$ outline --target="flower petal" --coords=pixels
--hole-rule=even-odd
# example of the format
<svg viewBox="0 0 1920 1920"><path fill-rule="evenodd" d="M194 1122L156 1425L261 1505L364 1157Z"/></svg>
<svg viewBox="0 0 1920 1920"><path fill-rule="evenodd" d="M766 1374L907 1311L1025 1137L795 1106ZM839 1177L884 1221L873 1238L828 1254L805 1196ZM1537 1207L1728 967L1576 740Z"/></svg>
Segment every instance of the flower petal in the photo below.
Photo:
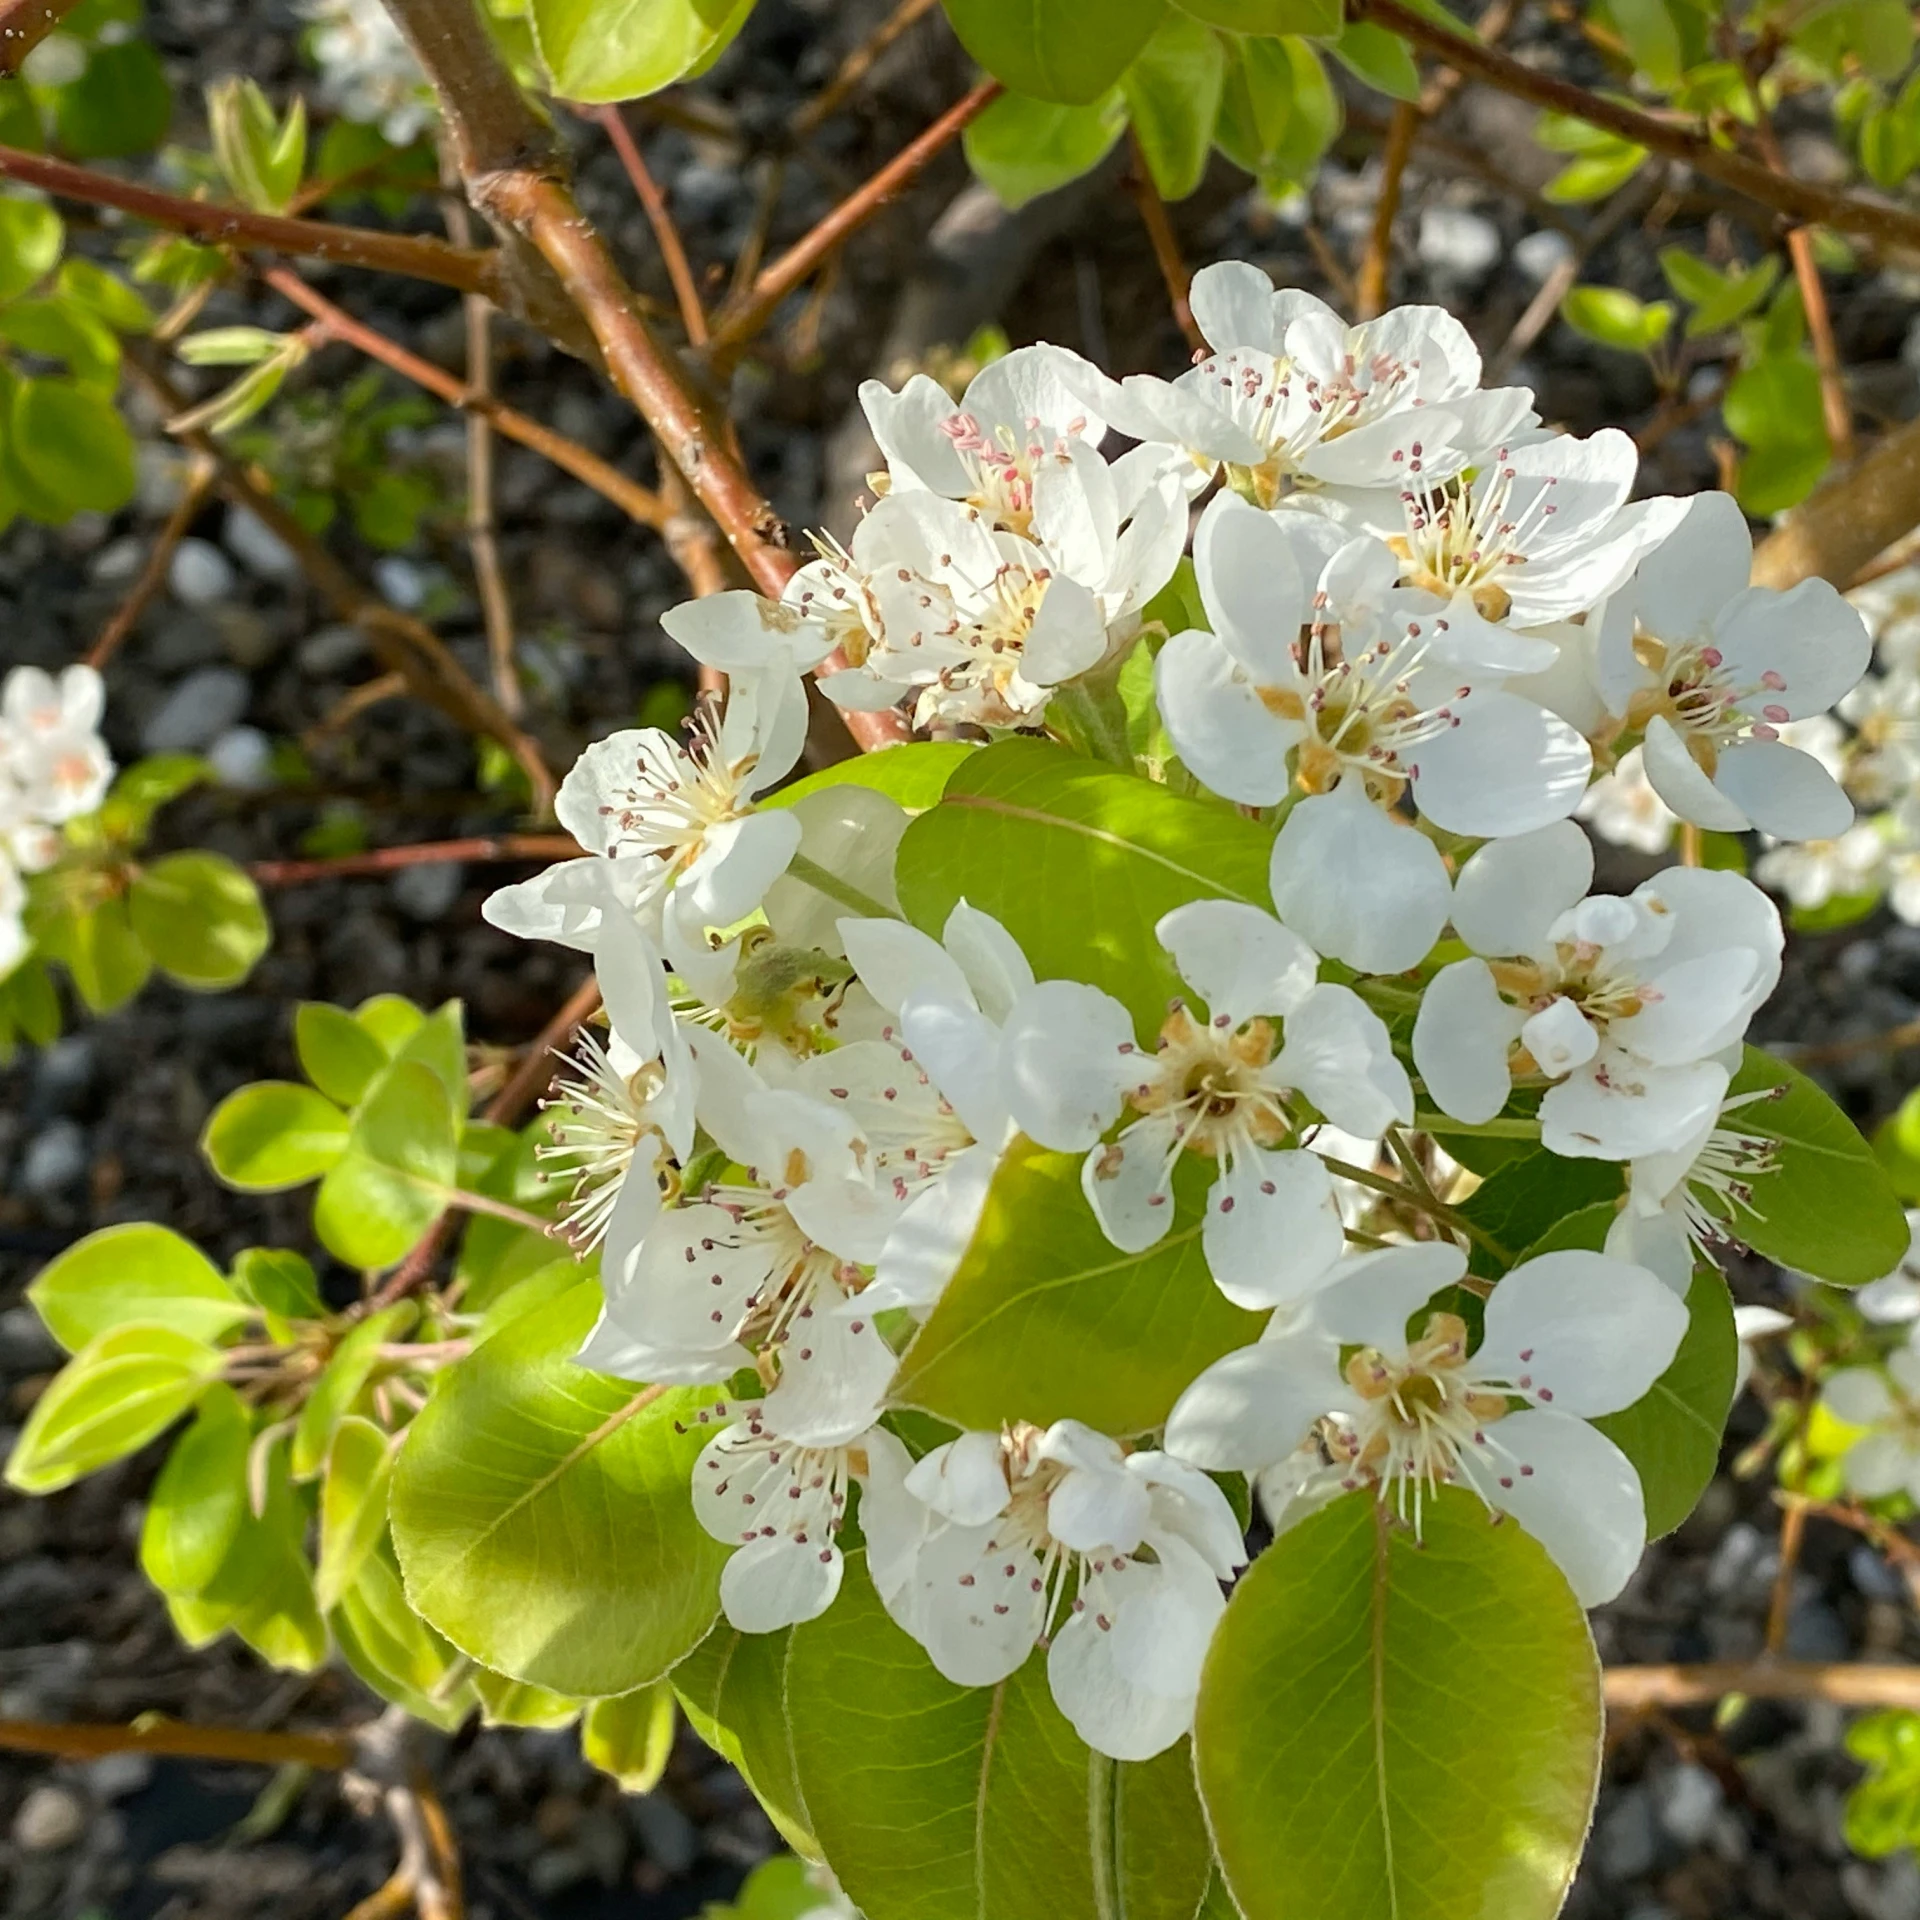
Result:
<svg viewBox="0 0 1920 1920"><path fill-rule="evenodd" d="M1203 784L1219 796L1248 805L1272 805L1282 798L1292 785L1285 758L1302 734L1301 724L1271 712L1241 666L1215 634L1189 629L1170 638L1153 665L1158 710L1181 759Z"/></svg>
<svg viewBox="0 0 1920 1920"><path fill-rule="evenodd" d="M1511 1090L1509 1054L1522 1022L1519 1012L1502 1001L1488 967L1478 958L1452 963L1435 976L1422 997L1412 1036L1413 1061L1432 1100L1446 1113L1469 1124L1482 1124L1502 1111Z"/></svg>
<svg viewBox="0 0 1920 1920"><path fill-rule="evenodd" d="M1464 864L1453 889L1452 918L1455 929L1474 952L1492 957L1538 954L1544 948L1553 922L1586 894L1593 876L1593 850L1585 833L1571 821L1559 821L1523 835L1500 839L1480 849Z"/></svg>
<svg viewBox="0 0 1920 1920"><path fill-rule="evenodd" d="M1301 1298L1327 1281L1344 1248L1344 1232L1330 1175L1320 1158L1305 1150L1255 1151L1240 1153L1216 1180L1208 1198L1202 1243L1214 1282L1231 1302L1252 1309L1273 1308Z"/></svg>
<svg viewBox="0 0 1920 1920"><path fill-rule="evenodd" d="M1071 1152L1092 1145L1120 1114L1124 1090L1139 1080L1139 1057L1131 1016L1119 1002L1098 989L1076 982L1047 980L1024 994L1003 1028L1003 1069L1007 1108L1015 1125L1044 1147Z"/></svg>
<svg viewBox="0 0 1920 1920"><path fill-rule="evenodd" d="M1177 1158L1175 1122L1162 1113L1132 1123L1111 1145L1095 1145L1082 1166L1082 1190L1109 1240L1125 1252L1140 1252L1157 1243L1168 1231L1174 1210L1171 1192L1173 1162Z"/></svg>
<svg viewBox="0 0 1920 1920"><path fill-rule="evenodd" d="M844 1559L835 1543L776 1533L743 1545L727 1562L720 1576L720 1600L727 1622L740 1633L764 1633L777 1631L818 1617L828 1609L840 1590Z"/></svg>
<svg viewBox="0 0 1920 1920"><path fill-rule="evenodd" d="M1796 841L1839 838L1854 824L1854 805L1832 774L1812 755L1781 741L1741 741L1721 752L1714 784L1756 827L1778 839Z"/></svg>
<svg viewBox="0 0 1920 1920"><path fill-rule="evenodd" d="M1481 690L1459 703L1456 725L1419 746L1413 788L1421 814L1446 831L1479 837L1524 834L1570 816L1585 792L1592 769L1592 753L1587 741L1562 719L1530 701L1506 692Z"/></svg>
<svg viewBox="0 0 1920 1920"><path fill-rule="evenodd" d="M1234 1351L1204 1370L1182 1394L1166 1423L1165 1449L1180 1460L1209 1471L1257 1471L1289 1456L1321 1417L1344 1404L1348 1395L1339 1374L1337 1345L1330 1339L1317 1333L1266 1341Z"/></svg>
<svg viewBox="0 0 1920 1920"><path fill-rule="evenodd" d="M1212 899L1190 902L1161 917L1154 932L1182 978L1205 1002L1209 1014L1237 1027L1258 1015L1289 1015L1314 989L1320 960L1307 943L1269 914L1242 902Z"/></svg>
<svg viewBox="0 0 1920 1920"><path fill-rule="evenodd" d="M1336 984L1316 985L1286 1018L1281 1050L1262 1077L1269 1082L1296 1087L1342 1130L1375 1138L1392 1122L1411 1123L1414 1099L1406 1070L1393 1053L1391 1038L1379 1016L1350 988Z"/></svg>

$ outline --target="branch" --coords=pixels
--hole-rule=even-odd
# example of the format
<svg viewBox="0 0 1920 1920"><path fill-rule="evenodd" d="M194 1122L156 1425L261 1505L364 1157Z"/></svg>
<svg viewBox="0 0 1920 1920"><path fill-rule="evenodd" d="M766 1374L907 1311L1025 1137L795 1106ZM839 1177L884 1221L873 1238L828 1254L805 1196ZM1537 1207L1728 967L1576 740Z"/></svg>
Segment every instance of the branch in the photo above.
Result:
<svg viewBox="0 0 1920 1920"><path fill-rule="evenodd" d="M167 581L174 553L203 507L213 486L214 472L204 461L196 461L172 513L157 537L141 573L84 658L85 663L97 670L105 667L133 631L150 602Z"/></svg>
<svg viewBox="0 0 1920 1920"><path fill-rule="evenodd" d="M327 858L254 862L248 870L257 884L264 887L288 886L335 879L380 875L410 867L438 864L567 860L579 857L582 850L569 835L517 834L411 844Z"/></svg>
<svg viewBox="0 0 1920 1920"><path fill-rule="evenodd" d="M762 330L782 300L904 187L1003 91L998 82L989 80L980 84L935 121L757 277L745 297L722 312L714 325L714 342L722 360Z"/></svg>
<svg viewBox="0 0 1920 1920"><path fill-rule="evenodd" d="M1132 162L1125 176L1125 184L1138 209L1170 301L1173 316L1187 342L1198 353L1205 353L1208 344L1194 319L1189 297L1192 276L1181 253L1165 203L1156 187L1136 130L1132 136Z"/></svg>
<svg viewBox="0 0 1920 1920"><path fill-rule="evenodd" d="M1778 1661L1766 1659L1683 1665L1624 1666L1606 1670L1603 1695L1610 1710L1632 1712L1653 1708L1710 1705L1732 1693L1767 1699L1820 1700L1851 1707L1898 1707L1920 1711L1920 1666Z"/></svg>
<svg viewBox="0 0 1920 1920"><path fill-rule="evenodd" d="M709 336L706 315L685 249L664 197L649 169L619 106L607 104L593 113L610 138L652 228L690 342L696 347L705 345Z"/></svg>
<svg viewBox="0 0 1920 1920"><path fill-rule="evenodd" d="M55 195L95 205L111 206L150 223L212 245L249 246L407 276L505 302L500 260L495 252L457 248L435 237L403 235L261 213L245 207L188 200L51 157L0 146L0 174Z"/></svg>
<svg viewBox="0 0 1920 1920"><path fill-rule="evenodd" d="M1752 578L1756 583L1781 588L1820 576L1845 589L1872 559L1920 524L1920 419L1894 428L1854 464L1829 478L1756 548Z"/></svg>
<svg viewBox="0 0 1920 1920"><path fill-rule="evenodd" d="M79 0L0 0L0 79L18 76L27 57L60 23L79 4Z"/></svg>
<svg viewBox="0 0 1920 1920"><path fill-rule="evenodd" d="M114 1753L134 1752L272 1766L303 1765L327 1771L351 1767L358 1757L357 1741L345 1735L264 1733L248 1729L187 1725L152 1716L130 1725L73 1723L58 1725L0 1719L0 1748L70 1759L88 1759Z"/></svg>
<svg viewBox="0 0 1920 1920"><path fill-rule="evenodd" d="M806 139L839 109L883 55L906 31L937 4L937 0L901 0L892 13L861 43L848 54L828 84L796 113L790 129L791 137L797 142Z"/></svg>
<svg viewBox="0 0 1920 1920"><path fill-rule="evenodd" d="M1377 318L1386 306L1393 228L1399 208L1404 175L1423 116L1419 102L1400 101L1395 107L1384 149L1382 177L1367 249L1356 280L1355 319L1363 321Z"/></svg>
<svg viewBox="0 0 1920 1920"><path fill-rule="evenodd" d="M1539 71L1499 51L1443 27L1394 0L1347 0L1349 17L1384 26L1470 76L1529 103L1576 118L1686 165L1797 222L1819 224L1873 241L1920 248L1920 212L1829 190L1775 171L1741 154L1717 147L1706 134L1656 118Z"/></svg>

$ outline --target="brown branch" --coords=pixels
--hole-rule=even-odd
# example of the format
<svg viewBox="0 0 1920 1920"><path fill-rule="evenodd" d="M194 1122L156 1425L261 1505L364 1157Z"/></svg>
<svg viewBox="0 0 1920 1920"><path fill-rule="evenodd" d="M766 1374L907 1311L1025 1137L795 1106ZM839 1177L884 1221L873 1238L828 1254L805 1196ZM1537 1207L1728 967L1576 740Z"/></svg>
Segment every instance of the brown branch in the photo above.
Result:
<svg viewBox="0 0 1920 1920"><path fill-rule="evenodd" d="M332 857L254 862L248 870L258 886L279 887L336 879L375 876L417 866L461 862L474 863L564 860L579 857L582 851L569 835L517 834L412 844Z"/></svg>
<svg viewBox="0 0 1920 1920"><path fill-rule="evenodd" d="M618 105L609 104L596 110L594 116L606 131L624 167L655 236L690 343L703 347L709 338L707 318L682 240L665 200Z"/></svg>
<svg viewBox="0 0 1920 1920"><path fill-rule="evenodd" d="M1817 575L1845 588L1872 559L1920 525L1920 419L1893 428L1849 467L1831 476L1755 548L1753 579L1757 583L1782 588Z"/></svg>
<svg viewBox="0 0 1920 1920"><path fill-rule="evenodd" d="M397 234L260 213L245 207L189 200L47 156L0 145L0 174L54 195L118 209L150 223L213 245L247 246L413 277L457 289L499 297L504 293L499 258L494 252L459 249L435 237Z"/></svg>
<svg viewBox="0 0 1920 1920"><path fill-rule="evenodd" d="M290 268L278 267L263 271L264 282L315 319L326 335L363 353L454 407L484 418L506 436L532 449L612 502L639 523L658 528L667 514L661 497L585 447L459 379L354 318L309 285Z"/></svg>
<svg viewBox="0 0 1920 1920"><path fill-rule="evenodd" d="M1394 111L1383 153L1383 171L1368 244L1356 281L1355 319L1363 321L1377 317L1386 306L1393 227L1398 213L1405 171L1424 115L1419 102L1400 101Z"/></svg>
<svg viewBox="0 0 1920 1920"><path fill-rule="evenodd" d="M1769 1699L1822 1700L1849 1707L1900 1707L1920 1711L1920 1666L1760 1660L1680 1665L1623 1666L1606 1670L1603 1695L1610 1710L1634 1713L1652 1708L1711 1705L1730 1694Z"/></svg>
<svg viewBox="0 0 1920 1920"><path fill-rule="evenodd" d="M113 1753L131 1752L272 1766L301 1765L327 1770L341 1770L354 1765L358 1751L355 1739L345 1735L268 1733L239 1728L188 1725L153 1716L129 1725L75 1723L69 1724L0 1720L0 1748L70 1759L90 1759Z"/></svg>
<svg viewBox="0 0 1920 1920"><path fill-rule="evenodd" d="M1705 133L1645 114L1531 67L1495 49L1439 25L1395 0L1347 0L1349 19L1368 19L1398 34L1468 75L1531 104L1576 118L1692 168L1795 221L1811 222L1884 243L1920 248L1920 211L1832 191L1775 171L1745 155L1717 147Z"/></svg>
<svg viewBox="0 0 1920 1920"><path fill-rule="evenodd" d="M828 84L796 113L790 131L795 142L804 141L839 109L889 48L937 4L937 0L902 0L865 40L847 55Z"/></svg>
<svg viewBox="0 0 1920 1920"><path fill-rule="evenodd" d="M126 596L84 657L84 663L96 669L104 668L134 630L149 604L167 582L175 551L204 506L213 485L214 472L206 463L196 461L169 517L155 541L146 562Z"/></svg>
<svg viewBox="0 0 1920 1920"><path fill-rule="evenodd" d="M79 0L0 0L0 79L18 76L27 57L60 23L79 4Z"/></svg>
<svg viewBox="0 0 1920 1920"><path fill-rule="evenodd" d="M714 343L722 358L760 333L782 301L895 195L904 189L1003 89L991 79L973 89L890 160L774 262L759 273L746 297L723 310L714 324Z"/></svg>
<svg viewBox="0 0 1920 1920"><path fill-rule="evenodd" d="M338 618L362 628L383 665L405 677L409 690L469 732L491 736L505 746L528 776L536 811L549 814L556 785L537 744L464 671L437 635L422 621L389 606L361 586L266 485L260 483L211 435L192 429L175 437L214 465L216 486L229 500L250 510L292 553ZM125 344L126 364L173 417L189 404L147 344L132 339Z"/></svg>
<svg viewBox="0 0 1920 1920"><path fill-rule="evenodd" d="M1794 1584L1803 1543L1807 1510L1805 1502L1790 1498L1784 1506L1778 1552L1778 1562L1771 1590L1765 1633L1765 1649L1768 1657L1777 1657L1784 1649L1791 1616Z"/></svg>
<svg viewBox="0 0 1920 1920"><path fill-rule="evenodd" d="M1181 252L1165 203L1156 187L1136 130L1132 135L1133 161L1125 176L1125 185L1137 208L1168 295L1174 318L1188 344L1197 352L1204 352L1208 344L1193 317L1189 297L1192 275Z"/></svg>

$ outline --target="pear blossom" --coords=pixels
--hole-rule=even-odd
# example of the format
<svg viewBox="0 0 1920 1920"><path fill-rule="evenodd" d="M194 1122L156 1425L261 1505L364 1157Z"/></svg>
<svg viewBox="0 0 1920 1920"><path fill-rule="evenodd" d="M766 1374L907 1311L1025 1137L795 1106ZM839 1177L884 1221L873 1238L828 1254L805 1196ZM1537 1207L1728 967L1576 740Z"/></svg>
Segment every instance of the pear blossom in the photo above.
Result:
<svg viewBox="0 0 1920 1920"><path fill-rule="evenodd" d="M720 1575L721 1606L729 1624L741 1632L773 1632L821 1615L837 1595L845 1569L838 1537L845 1519L850 1485L882 1471L897 1485L912 1465L900 1440L871 1421L861 1433L837 1445L803 1444L780 1432L771 1422L768 1402L749 1403L705 1445L694 1466L692 1488L694 1515L712 1536L734 1547ZM703 1424L727 1417L724 1401L698 1415Z"/></svg>
<svg viewBox="0 0 1920 1920"><path fill-rule="evenodd" d="M1539 1076L1550 1082L1539 1109L1544 1145L1563 1156L1631 1160L1680 1148L1720 1109L1731 1075L1725 1059L1778 979L1783 938L1777 909L1750 881L1726 871L1668 868L1627 896L1590 895L1592 845L1571 821L1483 847L1464 867L1455 886L1452 923L1474 956L1443 968L1426 989L1413 1029L1413 1060L1434 1102L1455 1118L1477 1125L1501 1111L1516 1075Z"/></svg>
<svg viewBox="0 0 1920 1920"><path fill-rule="evenodd" d="M1738 1344L1734 1389L1735 1399L1747 1388L1755 1369L1757 1349L1761 1343L1791 1329L1795 1323L1792 1315L1764 1305L1740 1304L1733 1309L1734 1328Z"/></svg>
<svg viewBox="0 0 1920 1920"><path fill-rule="evenodd" d="M1849 1491L1868 1499L1900 1492L1920 1501L1920 1351L1910 1338L1885 1357L1884 1367L1848 1367L1829 1374L1821 1390L1821 1403L1839 1422L1866 1430L1842 1457L1841 1472Z"/></svg>
<svg viewBox="0 0 1920 1920"><path fill-rule="evenodd" d="M1044 1429L1020 1423L1001 1432L967 1432L927 1453L896 1481L887 1476L893 1459L877 1459L861 1507L874 1583L891 1616L926 1649L936 1669L958 1685L989 1686L1004 1680L1045 1643L1052 1696L1085 1743L1118 1759L1149 1759L1190 1730L1204 1654L1225 1604L1221 1586L1246 1559L1239 1526L1224 1495L1205 1475L1159 1451L1127 1452L1118 1442L1070 1419Z"/></svg>
<svg viewBox="0 0 1920 1920"><path fill-rule="evenodd" d="M24 922L26 897L24 884L12 861L0 849L0 982L12 973L26 956L31 946Z"/></svg>
<svg viewBox="0 0 1920 1920"><path fill-rule="evenodd" d="M1668 851L1679 820L1647 779L1639 746L1624 753L1616 765L1592 782L1573 816L1589 825L1603 841L1651 856Z"/></svg>
<svg viewBox="0 0 1920 1920"><path fill-rule="evenodd" d="M1853 799L1869 807L1894 805L1920 781L1920 669L1910 660L1885 673L1866 676L1838 700L1836 710L1854 731L1845 758L1844 782Z"/></svg>
<svg viewBox="0 0 1920 1920"><path fill-rule="evenodd" d="M1306 1122L1301 1097L1348 1131L1376 1137L1387 1125L1412 1119L1412 1091L1381 1020L1349 987L1317 981L1319 956L1275 918L1243 903L1204 899L1176 909L1159 920L1155 934L1204 1010L1174 1000L1152 1053L1138 1045L1132 1018L1121 1003L1094 987L1068 981L1043 982L1021 999L1003 1031L1003 1072L1012 1119L1035 1141L1054 1150L1086 1151L1082 1187L1109 1240L1130 1253L1155 1245L1172 1224L1172 1174L1183 1153L1196 1153L1216 1163L1201 1239L1210 1270L1223 1294L1243 1307L1273 1307L1321 1284L1341 1252L1343 1233L1330 1177L1318 1156L1283 1143ZM1127 1121L1110 1143L1101 1138L1124 1113Z"/></svg>
<svg viewBox="0 0 1920 1920"><path fill-rule="evenodd" d="M415 140L434 118L433 96L398 25L377 0L300 0L299 12L311 25L309 50L322 75L321 101L351 121L376 124L390 144L405 146Z"/></svg>
<svg viewBox="0 0 1920 1920"><path fill-rule="evenodd" d="M1920 566L1910 563L1874 580L1862 583L1847 594L1848 602L1859 612L1874 635L1877 656L1884 669L1895 672L1920 665Z"/></svg>
<svg viewBox="0 0 1920 1920"><path fill-rule="evenodd" d="M1855 1290L1852 1296L1853 1303L1866 1318L1878 1324L1895 1324L1920 1320L1920 1210L1908 1209L1906 1217L1910 1238L1909 1248L1899 1264L1889 1273Z"/></svg>
<svg viewBox="0 0 1920 1920"><path fill-rule="evenodd" d="M1810 912L1834 900L1878 892L1886 874L1888 843L1873 824L1860 821L1835 838L1771 843L1754 862L1753 873L1757 882L1781 894L1797 909Z"/></svg>
<svg viewBox="0 0 1920 1920"><path fill-rule="evenodd" d="M1643 739L1644 769L1660 796L1684 819L1711 829L1739 832L1755 826L1783 840L1838 838L1852 822L1852 807L1834 777L1815 758L1780 739L1782 726L1828 710L1860 680L1871 658L1871 643L1858 613L1825 580L1808 580L1785 592L1748 586L1752 543L1743 514L1728 495L1709 491L1691 498L1678 525L1597 612L1596 668L1609 709Z"/></svg>
<svg viewBox="0 0 1920 1920"><path fill-rule="evenodd" d="M1304 1474L1290 1498L1323 1499L1366 1487L1418 1531L1425 1496L1444 1484L1465 1483L1495 1512L1509 1514L1553 1555L1583 1604L1596 1605L1620 1592L1646 1543L1641 1483L1629 1459L1589 1420L1633 1405L1668 1367L1689 1323L1684 1305L1655 1276L1627 1263L1583 1250L1544 1254L1515 1267L1496 1284L1485 1306L1483 1337L1472 1347L1466 1321L1432 1298L1464 1277L1467 1257L1452 1244L1432 1242L1348 1258L1333 1282L1292 1317L1278 1316L1260 1342L1216 1361L1186 1390L1168 1420L1167 1451L1208 1470L1259 1471L1294 1457L1304 1441L1317 1435L1328 1464ZM1407 1324L1424 1307L1430 1309L1412 1337Z"/></svg>
<svg viewBox="0 0 1920 1920"><path fill-rule="evenodd" d="M95 668L78 663L64 669L57 678L32 665L13 668L0 689L0 782L17 787L22 811L28 820L53 826L95 810L105 798L115 767L98 730L104 704L104 684Z"/></svg>

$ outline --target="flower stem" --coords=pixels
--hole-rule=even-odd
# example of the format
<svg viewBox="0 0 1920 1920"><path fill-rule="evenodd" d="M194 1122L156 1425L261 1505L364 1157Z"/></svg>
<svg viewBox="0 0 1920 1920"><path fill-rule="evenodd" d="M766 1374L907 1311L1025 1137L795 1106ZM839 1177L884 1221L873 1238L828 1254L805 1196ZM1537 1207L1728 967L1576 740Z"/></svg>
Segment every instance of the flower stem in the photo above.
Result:
<svg viewBox="0 0 1920 1920"><path fill-rule="evenodd" d="M1438 1112L1416 1111L1413 1125L1419 1130L1438 1135L1458 1135L1538 1141L1542 1134L1538 1120L1524 1116L1501 1116L1482 1123L1464 1123Z"/></svg>
<svg viewBox="0 0 1920 1920"><path fill-rule="evenodd" d="M1420 1192L1404 1181L1321 1154L1321 1159L1330 1172L1423 1213L1438 1223L1478 1244L1500 1261L1511 1262L1514 1257L1511 1252L1484 1232L1478 1225L1456 1210Z"/></svg>
<svg viewBox="0 0 1920 1920"><path fill-rule="evenodd" d="M791 860L789 871L793 877L862 916L873 918L904 919L902 914L852 885L803 855L796 853Z"/></svg>

